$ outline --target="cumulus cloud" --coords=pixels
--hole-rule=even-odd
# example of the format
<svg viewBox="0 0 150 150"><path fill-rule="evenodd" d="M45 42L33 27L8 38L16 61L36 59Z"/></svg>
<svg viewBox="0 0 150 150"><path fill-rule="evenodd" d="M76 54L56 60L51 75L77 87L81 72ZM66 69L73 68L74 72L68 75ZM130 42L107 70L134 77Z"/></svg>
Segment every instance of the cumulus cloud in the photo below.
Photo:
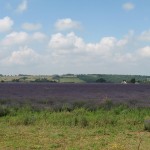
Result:
<svg viewBox="0 0 150 150"><path fill-rule="evenodd" d="M25 22L22 26L22 27L24 30L33 31L41 29L42 25L40 24L26 23Z"/></svg>
<svg viewBox="0 0 150 150"><path fill-rule="evenodd" d="M99 41L101 42L95 43L88 43L86 44L86 48L87 52L91 53L93 55L99 55L99 57L107 57L111 55L112 53L112 51L116 45L117 39L114 37L104 37Z"/></svg>
<svg viewBox="0 0 150 150"><path fill-rule="evenodd" d="M54 56L63 56L67 57L67 55L73 55L69 57L75 56L74 57L78 55L79 57L83 55L88 57L90 58L83 58L87 60L95 59L96 58L97 60L101 58L108 58L113 57L114 54L121 50L119 49L122 48L126 43L127 45L127 40L125 39L118 40L114 37L103 37L99 42L95 43L85 43L83 39L82 38L75 35L76 34L72 32L65 35L61 33L53 34L49 42L49 45L50 53L51 51ZM96 60L92 60L94 61Z"/></svg>
<svg viewBox="0 0 150 150"><path fill-rule="evenodd" d="M0 46L11 48L9 47L14 46L22 46L27 44L32 45L32 43L37 42L47 42L48 38L49 37L45 34L41 32L35 32L31 34L26 33L28 32L22 32L24 31L16 32L14 31L10 33L5 36L0 42Z"/></svg>
<svg viewBox="0 0 150 150"><path fill-rule="evenodd" d="M137 58L135 54L129 53L128 52L124 54L120 53L116 53L113 58L114 61L118 63L129 63L127 62L131 63L129 62L135 62Z"/></svg>
<svg viewBox="0 0 150 150"><path fill-rule="evenodd" d="M21 48L17 51L13 51L9 57L6 58L1 62L5 65L26 65L30 64L31 65L38 62L40 56L32 49L27 47L23 47Z"/></svg>
<svg viewBox="0 0 150 150"><path fill-rule="evenodd" d="M21 13L27 10L27 0L23 0L18 6L16 10L16 12Z"/></svg>
<svg viewBox="0 0 150 150"><path fill-rule="evenodd" d="M71 49L78 48L82 45L79 44L83 44L83 40L75 35L72 31L71 33L66 34L68 35L64 35L60 33L59 33L52 35L51 39L49 43L49 47L53 49Z"/></svg>
<svg viewBox="0 0 150 150"><path fill-rule="evenodd" d="M32 35L33 40L42 41L46 39L47 39L47 37L44 33L40 32L37 32L33 33L33 37Z"/></svg>
<svg viewBox="0 0 150 150"><path fill-rule="evenodd" d="M21 44L25 43L28 39L29 37L27 33L25 32L13 32L5 36L5 38L1 41L1 45L8 46L19 44Z"/></svg>
<svg viewBox="0 0 150 150"><path fill-rule="evenodd" d="M80 29L81 26L79 22L77 21L75 21L69 18L64 18L66 19L61 19L57 20L57 22L55 24L55 28L60 31L74 29Z"/></svg>
<svg viewBox="0 0 150 150"><path fill-rule="evenodd" d="M7 17L2 18L4 19L0 19L0 32L6 32L10 30L11 30L12 27L14 23L12 19L11 18L7 16Z"/></svg>
<svg viewBox="0 0 150 150"><path fill-rule="evenodd" d="M134 9L135 7L135 5L133 3L127 2L128 3L124 3L123 6L122 6L124 10L129 11Z"/></svg>
<svg viewBox="0 0 150 150"><path fill-rule="evenodd" d="M119 72L123 71L125 72L123 68L128 68L131 72L136 66L141 65L147 61L149 61L150 55L150 46L144 46L145 42L141 41L137 38L133 38L136 36L131 32L119 39L113 36L103 37L97 42L86 42L84 39L73 32L67 33L57 33L52 35L50 39L47 35L41 32L28 33L24 32L12 32L5 36L0 42L1 47L0 48L0 65L5 67L5 65L9 66L13 65L13 67L18 66L28 66L29 64L34 67L37 66L41 66L41 68L37 70L39 71L40 69L44 71L43 66L46 72L48 67L57 70L59 67L63 74L64 68L68 71L74 67L79 67L83 71L87 65L87 70L94 72L94 68L99 67L102 72L104 73L115 70ZM78 69L75 69L76 73L79 73ZM120 69L115 69L114 66L118 66L116 67ZM38 50L39 53L36 52L35 49ZM25 48L24 45L29 45ZM143 33L140 35L144 35L144 31ZM21 49L17 48L21 46Z"/></svg>
<svg viewBox="0 0 150 150"><path fill-rule="evenodd" d="M130 37L128 36L134 36L130 34L129 34L120 39L118 39L115 37L109 36L111 37L103 37L98 41L100 42L86 42L80 37L75 34L76 33L70 32L72 33L65 34L59 33L52 35L52 36L49 42L49 53L50 59L53 65L57 66L61 69L62 68L68 68L75 67L74 70L77 66L78 67L77 71L79 72L79 68L84 70L83 73L86 69L93 72L97 72L95 68L99 67L101 72L109 73L110 69L113 73L114 70L122 72L124 67L125 68L129 70L136 65L141 56L137 55L136 51L137 49L133 47L133 51L128 50L128 46ZM97 73L99 72L98 70Z"/></svg>
<svg viewBox="0 0 150 150"><path fill-rule="evenodd" d="M145 58L150 58L150 46L146 46L138 50L139 57L140 56L141 56Z"/></svg>

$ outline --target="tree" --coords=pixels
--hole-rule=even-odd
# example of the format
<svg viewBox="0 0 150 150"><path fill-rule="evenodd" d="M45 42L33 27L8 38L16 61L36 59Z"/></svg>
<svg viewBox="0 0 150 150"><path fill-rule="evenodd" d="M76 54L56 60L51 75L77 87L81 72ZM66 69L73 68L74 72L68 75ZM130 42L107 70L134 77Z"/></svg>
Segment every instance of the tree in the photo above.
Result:
<svg viewBox="0 0 150 150"><path fill-rule="evenodd" d="M103 83L105 83L107 81L103 78L99 78L101 79L97 79L96 82Z"/></svg>
<svg viewBox="0 0 150 150"><path fill-rule="evenodd" d="M136 82L135 78L133 78L129 81L132 83L135 83Z"/></svg>

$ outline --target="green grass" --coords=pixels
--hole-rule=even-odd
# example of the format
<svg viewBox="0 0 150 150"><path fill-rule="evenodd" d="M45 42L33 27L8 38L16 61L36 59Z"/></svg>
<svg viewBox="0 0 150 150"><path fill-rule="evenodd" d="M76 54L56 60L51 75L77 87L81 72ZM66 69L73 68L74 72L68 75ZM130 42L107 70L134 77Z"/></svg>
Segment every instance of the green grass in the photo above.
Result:
<svg viewBox="0 0 150 150"><path fill-rule="evenodd" d="M60 112L56 112L51 110L42 110L36 111L29 107L19 108L8 108L1 106L0 109L1 116L0 119L0 149L14 150L19 149L29 149L62 150L127 150L145 150L149 149L150 145L149 138L150 140L150 132L144 129L144 121L150 114L150 109L146 108L130 108L123 106L119 106L109 109L100 108L94 111L90 111L83 108L77 108L70 112L65 110Z"/></svg>
<svg viewBox="0 0 150 150"><path fill-rule="evenodd" d="M83 83L86 82L76 77L62 77L58 80L60 80L60 83Z"/></svg>
<svg viewBox="0 0 150 150"><path fill-rule="evenodd" d="M41 79L45 78L50 81L53 80L52 76L48 75L50 76L46 75L48 76L44 75L43 76L41 75L36 75L38 76L34 75L29 75L31 76L0 76L0 82L4 81L5 82L12 82L14 80L19 80L19 82L31 82L36 80L37 79Z"/></svg>

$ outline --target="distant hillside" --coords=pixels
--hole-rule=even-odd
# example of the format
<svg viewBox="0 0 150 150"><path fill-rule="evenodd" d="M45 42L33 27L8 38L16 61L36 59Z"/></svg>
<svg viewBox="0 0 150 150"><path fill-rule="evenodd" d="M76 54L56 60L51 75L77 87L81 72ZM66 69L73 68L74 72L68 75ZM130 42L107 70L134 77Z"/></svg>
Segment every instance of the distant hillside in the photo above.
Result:
<svg viewBox="0 0 150 150"><path fill-rule="evenodd" d="M95 82L105 81L105 83L121 83L123 81L131 82L132 79L135 79L135 81L141 83L150 82L150 76L133 75L119 75L103 74L90 74L86 75L78 75L77 77L82 80L88 83Z"/></svg>
<svg viewBox="0 0 150 150"><path fill-rule="evenodd" d="M123 81L127 82L128 83L150 83L150 76L134 75L121 75L103 74L82 74L76 75L72 74L60 75L18 75L12 76L2 75L1 73L0 78L0 82L43 82L68 83L120 83Z"/></svg>

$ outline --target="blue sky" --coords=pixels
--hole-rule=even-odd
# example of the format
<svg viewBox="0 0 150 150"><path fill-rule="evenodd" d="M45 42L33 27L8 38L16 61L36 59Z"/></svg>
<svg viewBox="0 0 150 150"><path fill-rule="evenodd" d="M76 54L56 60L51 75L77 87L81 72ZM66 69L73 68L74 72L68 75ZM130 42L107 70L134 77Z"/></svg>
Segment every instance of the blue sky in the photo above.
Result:
<svg viewBox="0 0 150 150"><path fill-rule="evenodd" d="M136 74L149 75L150 73L148 69L150 61L150 8L149 10L150 1L146 0L120 0L116 1L108 0L47 0L0 0L0 66L2 74L17 74L21 73L30 74L58 74L73 73L77 74L84 73L92 73L125 74Z"/></svg>

